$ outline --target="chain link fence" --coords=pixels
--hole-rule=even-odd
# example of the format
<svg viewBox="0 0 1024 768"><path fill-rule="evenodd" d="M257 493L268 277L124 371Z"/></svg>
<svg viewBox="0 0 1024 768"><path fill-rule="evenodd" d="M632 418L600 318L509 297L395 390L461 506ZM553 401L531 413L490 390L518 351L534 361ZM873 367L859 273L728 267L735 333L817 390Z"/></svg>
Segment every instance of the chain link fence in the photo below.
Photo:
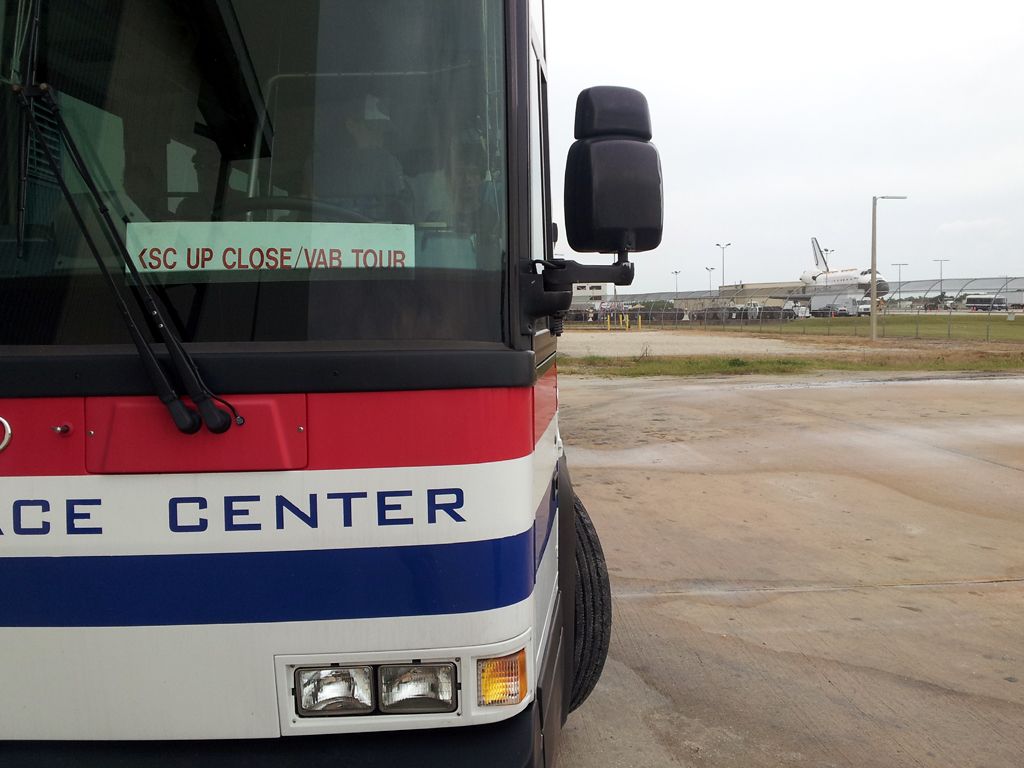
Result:
<svg viewBox="0 0 1024 768"><path fill-rule="evenodd" d="M635 309L617 311L571 310L565 318L566 328L601 330L641 330L672 329L711 332L715 331L850 337L870 337L870 317L866 315L837 314L831 311L808 317L800 317L791 309L763 307L757 308L709 308L701 310L669 310ZM1024 318L1013 312L927 311L885 311L877 314L877 335L882 338L940 339L1024 343Z"/></svg>

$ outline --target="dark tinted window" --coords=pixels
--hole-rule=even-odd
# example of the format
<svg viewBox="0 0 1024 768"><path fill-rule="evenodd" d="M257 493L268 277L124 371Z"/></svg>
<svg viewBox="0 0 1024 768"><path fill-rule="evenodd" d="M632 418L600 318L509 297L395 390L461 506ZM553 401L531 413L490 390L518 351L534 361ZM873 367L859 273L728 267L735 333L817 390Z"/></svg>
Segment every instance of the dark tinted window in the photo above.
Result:
<svg viewBox="0 0 1024 768"><path fill-rule="evenodd" d="M138 267L162 299L186 341L321 341L390 342L503 341L506 232L504 50L500 0L243 0L212 2L169 0L48 0L42 4L36 80L54 85L56 103ZM79 205L107 263L123 288L130 282L106 238L87 188L72 168L50 105L36 101L35 113L43 134L26 136L20 108L5 84L0 142L0 344L79 344L128 340L71 205ZM0 75L6 83L26 81L27 2L0 0ZM64 199L43 149L50 148L72 192Z"/></svg>

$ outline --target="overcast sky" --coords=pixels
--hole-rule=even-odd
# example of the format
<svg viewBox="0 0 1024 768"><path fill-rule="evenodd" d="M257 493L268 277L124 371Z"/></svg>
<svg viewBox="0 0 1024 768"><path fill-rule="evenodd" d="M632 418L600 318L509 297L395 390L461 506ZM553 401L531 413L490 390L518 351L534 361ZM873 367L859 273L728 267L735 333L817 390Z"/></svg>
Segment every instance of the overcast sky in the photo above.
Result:
<svg viewBox="0 0 1024 768"><path fill-rule="evenodd" d="M727 283L793 280L813 265L809 238L835 250L832 267L868 267L872 195L909 195L908 201L879 201L878 271L895 279L894 262L907 262L902 279L939 277L935 259L946 258L944 277L1024 275L1024 2L986 0L925 2L920 0L801 1L547 0L550 129L556 219L561 225L562 174L572 132L576 93L590 85L626 85L640 89L648 97L665 180L665 234L659 250L637 256L637 278L629 292L672 291L677 268L680 291L708 288L706 266L714 266L713 284L721 282L721 253L714 243L733 242L726 252L725 277ZM571 255L563 236L555 251Z"/></svg>

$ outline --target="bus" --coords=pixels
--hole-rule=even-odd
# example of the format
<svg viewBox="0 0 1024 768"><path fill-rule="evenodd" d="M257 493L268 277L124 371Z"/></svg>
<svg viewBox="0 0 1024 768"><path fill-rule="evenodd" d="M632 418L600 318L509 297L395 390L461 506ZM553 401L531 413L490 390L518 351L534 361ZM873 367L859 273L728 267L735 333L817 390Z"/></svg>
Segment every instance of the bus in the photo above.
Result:
<svg viewBox="0 0 1024 768"><path fill-rule="evenodd" d="M1006 296L996 296L989 294L973 294L966 297L965 304L965 308L970 311L982 311L989 312L993 311L1004 312L1008 310L1008 304Z"/></svg>
<svg viewBox="0 0 1024 768"><path fill-rule="evenodd" d="M597 255L591 265L556 257L548 152L546 44L542 0L0 0L0 582L0 766L553 766L562 725L597 683L608 649L612 603L600 540L572 485L558 422L557 341L575 282L628 284L634 274L630 254L656 248L662 232L662 177L646 99L632 89L599 85L581 92L565 179L565 235L573 250Z"/></svg>

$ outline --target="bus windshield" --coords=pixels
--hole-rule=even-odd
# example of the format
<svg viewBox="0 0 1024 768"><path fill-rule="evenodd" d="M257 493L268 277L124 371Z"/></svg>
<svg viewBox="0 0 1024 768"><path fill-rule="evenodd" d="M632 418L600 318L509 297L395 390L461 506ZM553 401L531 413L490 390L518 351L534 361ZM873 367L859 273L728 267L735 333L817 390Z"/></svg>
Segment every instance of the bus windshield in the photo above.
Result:
<svg viewBox="0 0 1024 768"><path fill-rule="evenodd" d="M0 77L3 81L0 171L0 345L126 344L129 338L85 238L89 229L115 279L130 289L131 277L103 232L97 202L73 167L56 121L62 117L139 272L160 297L184 342L432 343L505 343L505 257L507 242L504 30L501 0L192 0L41 0L35 25L32 1L0 0ZM51 85L52 99L33 98L34 131L10 85ZM74 219L73 205L84 211L84 228Z"/></svg>

